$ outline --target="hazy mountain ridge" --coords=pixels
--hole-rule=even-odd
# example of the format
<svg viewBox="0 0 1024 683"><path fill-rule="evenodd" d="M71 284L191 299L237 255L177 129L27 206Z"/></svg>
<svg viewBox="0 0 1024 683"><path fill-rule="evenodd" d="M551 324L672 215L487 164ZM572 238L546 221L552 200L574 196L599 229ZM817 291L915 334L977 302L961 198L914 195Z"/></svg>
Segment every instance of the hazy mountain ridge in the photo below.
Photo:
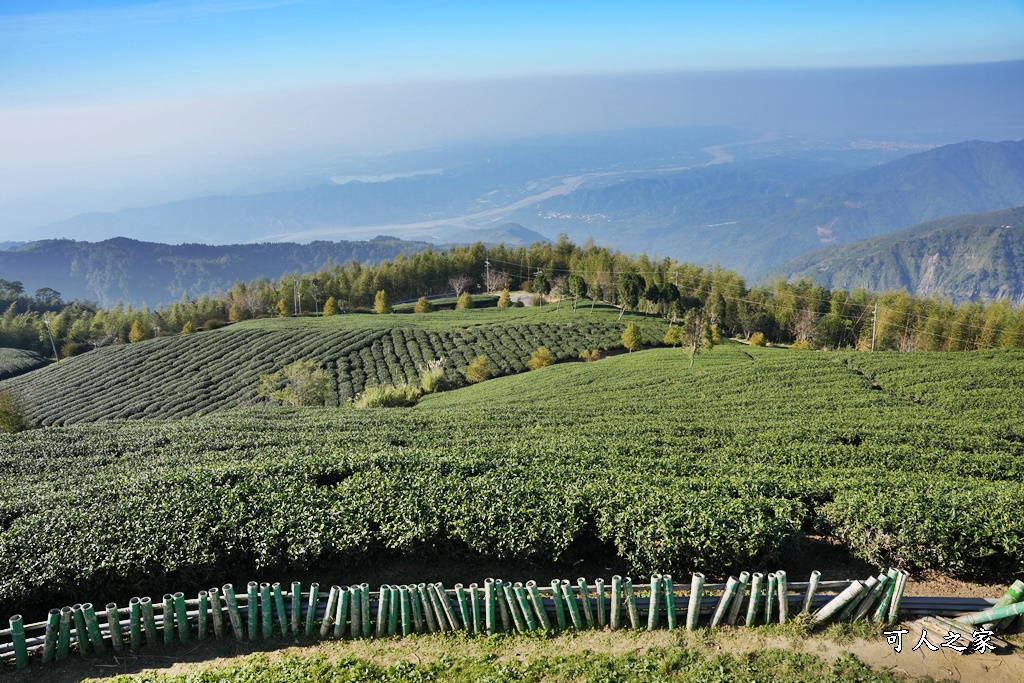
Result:
<svg viewBox="0 0 1024 683"><path fill-rule="evenodd" d="M1008 299L1016 303L1024 302L1024 206L1007 210L948 217L920 224L897 233L825 249L804 255L781 266L776 272L790 279L809 278L828 288L883 290L903 289L920 296L936 295L950 298L957 302L975 299Z"/></svg>

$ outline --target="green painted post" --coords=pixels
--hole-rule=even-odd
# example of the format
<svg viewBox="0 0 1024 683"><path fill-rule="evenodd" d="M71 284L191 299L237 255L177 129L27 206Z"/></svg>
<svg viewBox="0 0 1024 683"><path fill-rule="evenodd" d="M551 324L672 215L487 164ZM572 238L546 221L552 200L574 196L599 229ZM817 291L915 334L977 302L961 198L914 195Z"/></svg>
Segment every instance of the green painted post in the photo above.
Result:
<svg viewBox="0 0 1024 683"><path fill-rule="evenodd" d="M215 638L219 640L223 638L224 634L224 628L220 589L213 587L208 590L208 594L210 601L211 619Z"/></svg>
<svg viewBox="0 0 1024 683"><path fill-rule="evenodd" d="M882 593L887 587L889 580L888 576L884 571L874 578L874 583L869 592L863 598L852 615L851 620L856 621L866 617L869 612ZM871 582L869 580L865 585Z"/></svg>
<svg viewBox="0 0 1024 683"><path fill-rule="evenodd" d="M577 584L580 595L580 600L582 607L582 612L587 628L593 629L595 625L595 620L592 607L590 601L589 588L586 579L580 576L577 580Z"/></svg>
<svg viewBox="0 0 1024 683"><path fill-rule="evenodd" d="M463 584L457 583L454 587L456 594L456 600L462 625L465 630L471 630L472 617L469 611L469 606L467 602L467 598Z"/></svg>
<svg viewBox="0 0 1024 683"><path fill-rule="evenodd" d="M484 584L484 620L485 630L488 635L493 635L496 631L496 623L495 584L493 579L487 578Z"/></svg>
<svg viewBox="0 0 1024 683"><path fill-rule="evenodd" d="M236 594L231 583L223 585L222 589L229 618L235 638L239 641L243 641L246 637L244 623L242 620Z"/></svg>
<svg viewBox="0 0 1024 683"><path fill-rule="evenodd" d="M370 637L372 632L371 629L371 610L369 584L364 582L359 587L361 594L360 602L362 629L363 637Z"/></svg>
<svg viewBox="0 0 1024 683"><path fill-rule="evenodd" d="M424 618L426 622L429 633L436 633L439 629L436 620L429 588L424 582L417 585L417 590L423 610Z"/></svg>
<svg viewBox="0 0 1024 683"><path fill-rule="evenodd" d="M820 571L814 570L810 575L803 605L803 611L807 613L811 612L813 604L813 600L819 583L821 575Z"/></svg>
<svg viewBox="0 0 1024 683"><path fill-rule="evenodd" d="M509 611L508 604L504 594L504 585L505 583L503 579L495 579L495 598L501 622L501 627L504 632L511 632L514 627L513 621Z"/></svg>
<svg viewBox="0 0 1024 683"><path fill-rule="evenodd" d="M291 623L291 633L298 637L300 632L301 622L301 604L302 600L301 591L301 582L292 582L289 594L290 599Z"/></svg>
<svg viewBox="0 0 1024 683"><path fill-rule="evenodd" d="M647 630L652 631L656 629L658 625L661 599L662 578L660 574L653 574L650 581L650 594L648 614Z"/></svg>
<svg viewBox="0 0 1024 683"><path fill-rule="evenodd" d="M168 646L174 642L174 614L173 595L168 593L163 595L162 602L162 615L163 621L162 625L163 645Z"/></svg>
<svg viewBox="0 0 1024 683"><path fill-rule="evenodd" d="M814 624L824 623L840 612L849 602L856 599L864 590L864 585L862 582L855 580L843 591L835 597L820 610L816 614L813 621Z"/></svg>
<svg viewBox="0 0 1024 683"><path fill-rule="evenodd" d="M247 631L249 640L253 641L257 640L259 629L259 583L252 581L247 584Z"/></svg>
<svg viewBox="0 0 1024 683"><path fill-rule="evenodd" d="M130 599L129 608L130 632L129 648L132 653L136 653L140 650L142 643L142 619L141 600L137 596Z"/></svg>
<svg viewBox="0 0 1024 683"><path fill-rule="evenodd" d="M83 655L91 651L89 643L83 609L81 604L76 603L72 608L75 625L75 639L78 645L79 653Z"/></svg>
<svg viewBox="0 0 1024 683"><path fill-rule="evenodd" d="M711 619L709 627L714 628L719 626L730 610L732 605L741 598L736 598L736 591L739 583L736 577L729 576L722 594Z"/></svg>
<svg viewBox="0 0 1024 683"><path fill-rule="evenodd" d="M317 617L317 613L319 598L319 583L313 582L310 587L310 592L308 597L306 615L304 627L304 633L307 637L312 635L313 628Z"/></svg>
<svg viewBox="0 0 1024 683"><path fill-rule="evenodd" d="M906 584L909 578L909 572L901 569L898 579L890 604L886 624L892 624L897 621L899 608L905 589Z"/></svg>
<svg viewBox="0 0 1024 683"><path fill-rule="evenodd" d="M73 619L72 610L70 606L61 607L60 622L56 657L59 661L65 659L68 655L70 644L71 624Z"/></svg>
<svg viewBox="0 0 1024 683"><path fill-rule="evenodd" d="M120 616L118 608L114 602L106 604L106 612L109 635L112 647L115 652L121 652L124 648L123 634L120 625Z"/></svg>
<svg viewBox="0 0 1024 683"><path fill-rule="evenodd" d="M689 632L697 628L699 620L705 577L702 573L694 573L691 580L691 586L688 604L686 628Z"/></svg>
<svg viewBox="0 0 1024 683"><path fill-rule="evenodd" d="M873 594L874 589L878 583L878 579L872 575L864 583L865 587L860 596L846 605L835 620L842 622L851 620L861 605L863 603L870 600Z"/></svg>
<svg viewBox="0 0 1024 683"><path fill-rule="evenodd" d="M725 621L727 625L732 626L736 624L746 591L750 577L748 572L744 571L739 574L737 582L735 595L729 608L727 616Z"/></svg>
<svg viewBox="0 0 1024 683"><path fill-rule="evenodd" d="M472 632L476 634L481 633L480 611L479 588L477 583L471 583L469 587L470 593L470 607L472 615ZM420 628L417 622L417 632Z"/></svg>
<svg viewBox="0 0 1024 683"><path fill-rule="evenodd" d="M333 625L340 592L340 586L336 585L332 585L330 589L324 616L321 625L319 633L321 638L325 638L331 631Z"/></svg>
<svg viewBox="0 0 1024 683"><path fill-rule="evenodd" d="M378 639L386 637L387 632L387 620L389 611L390 591L388 585L381 585L378 592L376 624L376 636Z"/></svg>
<svg viewBox="0 0 1024 683"><path fill-rule="evenodd" d="M280 582L274 582L271 587L280 632L283 637L289 636L289 621L287 616L282 588Z"/></svg>
<svg viewBox="0 0 1024 683"><path fill-rule="evenodd" d="M611 588L610 623L610 628L613 632L620 628L622 600L622 576L613 574Z"/></svg>
<svg viewBox="0 0 1024 683"><path fill-rule="evenodd" d="M554 606L557 625L560 631L567 629L567 618L564 603L561 594L561 582L558 580L552 580L551 584L552 592L552 598Z"/></svg>
<svg viewBox="0 0 1024 683"><path fill-rule="evenodd" d="M512 582L504 581L502 585L503 595L516 628L519 633L526 632L526 623L525 619L517 605Z"/></svg>
<svg viewBox="0 0 1024 683"><path fill-rule="evenodd" d="M334 630L333 634L335 638L343 638L347 619L350 609L350 591L348 586L341 586L338 605L334 621Z"/></svg>
<svg viewBox="0 0 1024 683"><path fill-rule="evenodd" d="M637 629L641 628L641 624L632 582L630 577L626 576L624 580L624 586L623 584L625 603L626 601L627 612L633 629Z"/></svg>
<svg viewBox="0 0 1024 683"><path fill-rule="evenodd" d="M459 630L460 627L458 619L451 604L449 597L445 588L441 582L436 582L435 585L437 592L438 598L442 606L444 612L443 616L447 619L452 631Z"/></svg>
<svg viewBox="0 0 1024 683"><path fill-rule="evenodd" d="M668 629L675 631L677 624L677 614L675 606L675 596L672 576L669 574L662 574L662 590L664 597Z"/></svg>
<svg viewBox="0 0 1024 683"><path fill-rule="evenodd" d="M772 622L774 608L777 597L777 574L773 572L768 575L766 600L765 601L765 624L771 624Z"/></svg>
<svg viewBox="0 0 1024 683"><path fill-rule="evenodd" d="M439 632L445 632L450 630L441 602L437 593L437 589L435 583L428 583L426 587L429 600L429 604L432 610L436 627Z"/></svg>
<svg viewBox="0 0 1024 683"><path fill-rule="evenodd" d="M1016 580L1007 590L1001 598L995 603L994 607L1001 607L1021 601L1024 597L1024 581ZM990 630L994 632L1001 632L1009 627L1013 620L1013 617L1000 620L997 622L983 624L982 628L986 630Z"/></svg>
<svg viewBox="0 0 1024 683"><path fill-rule="evenodd" d="M1004 606L991 608L977 613L967 614L957 617L957 620L969 625L974 625L983 624L990 621L996 621L1024 614L1024 602L1018 602Z"/></svg>
<svg viewBox="0 0 1024 683"><path fill-rule="evenodd" d="M538 625L545 630L551 630L551 623L544 605L543 600L539 592L536 582L531 580L526 583L526 589L538 620Z"/></svg>
<svg viewBox="0 0 1024 683"><path fill-rule="evenodd" d="M202 641L206 639L208 633L209 623L209 612L210 604L208 591L202 589L198 594L199 606L198 604L197 627L197 640Z"/></svg>
<svg viewBox="0 0 1024 683"><path fill-rule="evenodd" d="M152 600L149 596L144 596L140 601L142 612L145 631L146 645L159 645L159 639Z"/></svg>
<svg viewBox="0 0 1024 683"><path fill-rule="evenodd" d="M180 642L185 643L189 641L189 625L184 595L181 591L173 594L178 634Z"/></svg>
<svg viewBox="0 0 1024 683"><path fill-rule="evenodd" d="M889 579L888 585L872 617L873 622L883 622L888 616L889 605L892 599L899 577L899 572L895 568L891 568L886 572Z"/></svg>
<svg viewBox="0 0 1024 683"><path fill-rule="evenodd" d="M358 586L353 585L349 587L350 599L350 609L349 613L350 629L350 636L354 639L362 637L361 614L362 608L361 603L362 593Z"/></svg>
<svg viewBox="0 0 1024 683"><path fill-rule="evenodd" d="M754 626L756 622L756 618L760 605L763 574L756 571L751 577L750 590L750 595L745 622L745 626Z"/></svg>
<svg viewBox="0 0 1024 683"><path fill-rule="evenodd" d="M399 586L401 630L403 636L409 636L413 631L412 610L408 587L404 585Z"/></svg>
<svg viewBox="0 0 1024 683"><path fill-rule="evenodd" d="M272 637L273 633L273 623L272 600L270 585L267 581L259 584L260 608L260 620L263 639L268 639Z"/></svg>
<svg viewBox="0 0 1024 683"><path fill-rule="evenodd" d="M94 609L92 603L82 603L82 610L85 620L89 640L94 650L98 654L105 654L106 648Z"/></svg>
<svg viewBox="0 0 1024 683"><path fill-rule="evenodd" d="M42 653L42 659L43 663L50 663L55 659L57 642L59 634L61 613L59 609L49 609Z"/></svg>
<svg viewBox="0 0 1024 683"><path fill-rule="evenodd" d="M780 570L776 572L776 580L778 593L779 607L779 623L786 623L789 615L789 597L788 576L784 570Z"/></svg>
<svg viewBox="0 0 1024 683"><path fill-rule="evenodd" d="M396 584L389 586L389 601L387 633L389 637L397 634L399 624L400 608L400 593Z"/></svg>
<svg viewBox="0 0 1024 683"><path fill-rule="evenodd" d="M569 580L563 579L560 584L563 599L566 605L568 613L571 619L573 627L578 630L583 630L584 626L583 619L581 615Z"/></svg>
<svg viewBox="0 0 1024 683"><path fill-rule="evenodd" d="M9 618L10 628L17 668L25 668L28 664L29 658L26 638L22 616L19 613Z"/></svg>
<svg viewBox="0 0 1024 683"><path fill-rule="evenodd" d="M537 621L534 616L533 610L528 601L527 594L521 582L516 582L513 586L513 591L518 607L522 613L525 625L527 631L535 631L537 628Z"/></svg>
<svg viewBox="0 0 1024 683"><path fill-rule="evenodd" d="M605 589L605 582L603 578L595 578L595 589L597 601L596 604L596 617L598 627L603 629L607 624L606 594Z"/></svg>

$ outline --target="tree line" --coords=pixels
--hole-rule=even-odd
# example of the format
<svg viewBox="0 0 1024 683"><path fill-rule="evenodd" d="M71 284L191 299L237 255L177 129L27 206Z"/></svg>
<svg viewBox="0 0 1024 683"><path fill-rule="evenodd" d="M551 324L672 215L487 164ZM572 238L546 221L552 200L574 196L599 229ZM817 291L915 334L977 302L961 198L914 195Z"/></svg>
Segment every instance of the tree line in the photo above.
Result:
<svg viewBox="0 0 1024 683"><path fill-rule="evenodd" d="M737 272L722 268L626 254L587 242L578 246L562 236L554 243L535 243L527 247L473 245L427 250L370 265L354 261L339 264L329 261L316 272L289 272L275 280L265 277L235 284L220 295L191 298L185 292L178 302L153 309L119 304L106 309L84 301L64 302L55 290L44 288L29 297L19 282L0 281L0 346L34 350L46 355L70 356L99 346L215 328L231 322L263 317L373 312L378 292L385 292L389 302L411 301L431 294L518 290L572 301L574 308L582 301L605 302L630 311L682 321L687 319L711 326L716 335L748 339L756 334L768 341L807 348L954 351L990 348L1024 348L1024 311L1006 301L954 303L945 299L915 297L903 291L829 290L806 279L790 282L780 278L751 288Z"/></svg>

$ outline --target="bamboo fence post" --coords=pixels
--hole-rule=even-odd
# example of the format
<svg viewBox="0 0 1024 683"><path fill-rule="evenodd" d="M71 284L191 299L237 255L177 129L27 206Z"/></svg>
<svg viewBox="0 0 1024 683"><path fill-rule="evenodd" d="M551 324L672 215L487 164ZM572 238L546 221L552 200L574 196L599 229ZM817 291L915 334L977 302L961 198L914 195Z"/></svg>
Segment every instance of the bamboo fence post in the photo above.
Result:
<svg viewBox="0 0 1024 683"><path fill-rule="evenodd" d="M676 630L677 624L677 614L675 604L675 598L673 580L671 574L663 574L662 577L663 590L665 601L667 624L669 630L672 631Z"/></svg>
<svg viewBox="0 0 1024 683"><path fill-rule="evenodd" d="M579 612L579 609L574 596L569 580L565 579L560 582L560 588L562 592L562 596L566 604L573 626L578 630L583 630L583 619Z"/></svg>
<svg viewBox="0 0 1024 683"><path fill-rule="evenodd" d="M318 604L319 600L319 585L316 581L311 584L308 598L304 630L306 636L311 636L317 615Z"/></svg>
<svg viewBox="0 0 1024 683"><path fill-rule="evenodd" d="M454 587L459 613L463 628L468 631L471 631L472 618L469 612L469 606L467 603L465 589L462 583L456 583Z"/></svg>
<svg viewBox="0 0 1024 683"><path fill-rule="evenodd" d="M787 622L789 614L789 599L788 576L784 570L778 570L776 573L776 581L778 593L779 607L779 623L783 624Z"/></svg>
<svg viewBox="0 0 1024 683"><path fill-rule="evenodd" d="M624 586L623 584L625 603L626 601L627 612L633 629L637 629L641 628L641 624L632 582L631 577L626 576L624 580Z"/></svg>
<svg viewBox="0 0 1024 683"><path fill-rule="evenodd" d="M888 617L886 623L891 625L897 621L899 608L905 589L906 584L909 577L909 572L901 569L889 608Z"/></svg>
<svg viewBox="0 0 1024 683"><path fill-rule="evenodd" d="M551 581L552 597L555 613L556 622L559 630L565 630L567 626L567 619L565 609L564 602L561 596L561 582L557 579Z"/></svg>
<svg viewBox="0 0 1024 683"><path fill-rule="evenodd" d="M734 600L738 583L737 577L729 576L726 584L712 617L710 624L712 628L717 627L725 617Z"/></svg>
<svg viewBox="0 0 1024 683"><path fill-rule="evenodd" d="M283 637L289 636L289 623L286 611L281 584L278 581L272 584L271 589L281 635Z"/></svg>
<svg viewBox="0 0 1024 683"><path fill-rule="evenodd" d="M350 611L349 615L350 627L350 634L353 640L362 636L361 619L361 592L358 586L353 585L349 587L350 599Z"/></svg>
<svg viewBox="0 0 1024 683"><path fill-rule="evenodd" d="M875 576L870 576L864 583L864 590L859 597L847 604L839 614L835 621L845 621L853 618L862 603L871 599L874 589L879 581Z"/></svg>
<svg viewBox="0 0 1024 683"><path fill-rule="evenodd" d="M756 622L756 617L760 604L763 573L755 572L751 577L750 590L750 594L745 623L746 626L754 626Z"/></svg>
<svg viewBox="0 0 1024 683"><path fill-rule="evenodd" d="M10 616L9 621L13 646L15 653L16 665L19 669L27 666L29 658L27 643L22 616L18 614Z"/></svg>
<svg viewBox="0 0 1024 683"><path fill-rule="evenodd" d="M513 586L513 591L517 604L523 615L524 622L527 630L531 632L536 630L537 626L537 622L533 615L533 611L528 602L525 590L521 582L516 582Z"/></svg>
<svg viewBox="0 0 1024 683"><path fill-rule="evenodd" d="M595 621L592 607L590 603L589 589L586 579L580 576L577 580L577 584L579 588L580 598L582 605L582 612L587 628L595 628Z"/></svg>
<svg viewBox="0 0 1024 683"><path fill-rule="evenodd" d="M333 634L335 638L339 638L343 637L346 624L346 620L350 610L350 591L348 586L341 586L340 589L337 609L334 620L334 629Z"/></svg>
<svg viewBox="0 0 1024 683"><path fill-rule="evenodd" d="M150 596L145 596L140 600L146 637L146 645L155 645L159 644L158 632L157 628L152 600Z"/></svg>
<svg viewBox="0 0 1024 683"><path fill-rule="evenodd" d="M742 571L739 576L737 581L735 595L730 606L726 620L726 624L730 626L734 626L738 618L740 612L750 576L748 572Z"/></svg>
<svg viewBox="0 0 1024 683"><path fill-rule="evenodd" d="M1001 598L995 603L994 607L1001 607L1021 601L1024 596L1024 581L1016 580L1007 590ZM982 629L1000 632L1008 628L1013 620L1013 617L1001 619L997 622L983 624Z"/></svg>
<svg viewBox="0 0 1024 683"><path fill-rule="evenodd" d="M429 633L434 633L438 631L438 627L436 623L430 593L425 583L420 583L417 587L424 616Z"/></svg>
<svg viewBox="0 0 1024 683"><path fill-rule="evenodd" d="M301 592L301 582L291 582L290 598L291 618L291 630L294 635L298 636L300 631L301 617L301 603L302 599Z"/></svg>
<svg viewBox="0 0 1024 683"><path fill-rule="evenodd" d="M365 582L360 584L361 600L360 598L362 629L363 637L371 637L371 608L370 601L369 584Z"/></svg>
<svg viewBox="0 0 1024 683"><path fill-rule="evenodd" d="M400 592L397 585L390 585L388 588L389 595L387 633L389 637L396 635L398 631L401 606L400 601Z"/></svg>
<svg viewBox="0 0 1024 683"><path fill-rule="evenodd" d="M116 652L121 652L124 648L123 636L120 625L120 615L116 603L111 602L106 605L106 610L108 629L112 648Z"/></svg>
<svg viewBox="0 0 1024 683"><path fill-rule="evenodd" d="M60 621L56 658L61 661L68 656L70 645L70 640L71 624L73 619L71 606L66 606L61 608Z"/></svg>
<svg viewBox="0 0 1024 683"><path fill-rule="evenodd" d="M1007 605L957 617L959 621L972 626L985 623L989 621L997 621L1002 619L1024 614L1024 602L1018 602L1013 604Z"/></svg>
<svg viewBox="0 0 1024 683"><path fill-rule="evenodd" d="M212 587L208 590L208 594L210 601L210 606L211 620L215 638L219 640L223 638L224 632L223 616L221 602L221 591L216 587Z"/></svg>
<svg viewBox="0 0 1024 683"><path fill-rule="evenodd" d="M611 590L610 621L610 629L613 631L617 630L620 626L622 599L622 579L620 575L613 575L612 579Z"/></svg>
<svg viewBox="0 0 1024 683"><path fill-rule="evenodd" d="M239 641L245 640L245 636L244 623L241 618L240 609L237 601L237 597L231 583L223 585L222 589L229 618L235 638Z"/></svg>
<svg viewBox="0 0 1024 683"><path fill-rule="evenodd" d="M545 630L551 630L551 623L538 589L536 582L531 580L527 582L526 587L529 597L536 614L538 621L538 625Z"/></svg>
<svg viewBox="0 0 1024 683"><path fill-rule="evenodd" d="M765 604L765 624L771 624L772 620L774 604L777 598L777 574L773 572L768 575L768 583Z"/></svg>
<svg viewBox="0 0 1024 683"><path fill-rule="evenodd" d="M899 573L895 568L891 568L886 572L889 579L888 585L880 600L878 605L872 617L872 621L881 622L887 618L889 606L899 578Z"/></svg>
<svg viewBox="0 0 1024 683"><path fill-rule="evenodd" d="M142 619L141 600L137 596L130 599L129 608L130 630L129 650L133 653L137 653L141 647L142 643Z"/></svg>
<svg viewBox="0 0 1024 683"><path fill-rule="evenodd" d="M687 631L692 631L697 628L699 621L699 615L703 594L703 588L705 580L705 576L701 573L697 572L692 575L690 594L688 606L686 627Z"/></svg>
<svg viewBox="0 0 1024 683"><path fill-rule="evenodd" d="M504 580L502 587L503 594L516 629L520 633L525 632L526 628L526 623L524 618L517 606L512 583Z"/></svg>
<svg viewBox="0 0 1024 683"><path fill-rule="evenodd" d="M455 613L445 588L440 581L435 583L440 601L444 610L444 615L447 619L453 631L460 630L459 620Z"/></svg>
<svg viewBox="0 0 1024 683"><path fill-rule="evenodd" d="M253 642L257 639L260 625L259 620L259 584L253 580L247 583L247 621L248 639Z"/></svg>
<svg viewBox="0 0 1024 683"><path fill-rule="evenodd" d="M647 630L652 631L656 629L658 625L662 582L660 574L652 574L650 581L650 587Z"/></svg>
<svg viewBox="0 0 1024 683"><path fill-rule="evenodd" d="M186 643L189 639L189 623L187 617L187 613L184 596L183 592L176 592L173 595L177 626L180 643Z"/></svg>
<svg viewBox="0 0 1024 683"><path fill-rule="evenodd" d="M864 589L864 584L857 580L855 580L844 590L818 611L814 618L813 623L818 624L826 622L833 616L841 611L843 607L856 598Z"/></svg>
<svg viewBox="0 0 1024 683"><path fill-rule="evenodd" d="M209 625L209 593L205 590L201 590L198 594L199 605L198 606L197 629L197 640L202 641L206 639Z"/></svg>
<svg viewBox="0 0 1024 683"><path fill-rule="evenodd" d="M82 610L85 620L88 637L93 648L97 654L102 654L106 652L106 648L95 612L92 603L82 603Z"/></svg>
<svg viewBox="0 0 1024 683"><path fill-rule="evenodd" d="M820 571L814 570L810 575L803 605L803 612L810 613L812 609L813 601L821 575Z"/></svg>
<svg viewBox="0 0 1024 683"><path fill-rule="evenodd" d="M340 592L340 586L336 585L332 585L329 591L328 599L323 620L322 620L319 633L321 638L325 638L331 631L333 625Z"/></svg>
<svg viewBox="0 0 1024 683"><path fill-rule="evenodd" d="M499 615L501 620L501 627L504 632L512 632L514 625L509 610L507 601L504 595L504 579L495 579L495 597Z"/></svg>
<svg viewBox="0 0 1024 683"><path fill-rule="evenodd" d="M273 623L272 600L270 585L267 581L259 584L260 610L260 617L261 631L263 639L270 639L273 634Z"/></svg>
<svg viewBox="0 0 1024 683"><path fill-rule="evenodd" d="M872 607L886 589L890 578L884 571L876 577L872 577L875 579L874 584L861 601L852 615L852 620L857 621L867 616ZM870 580L864 584L866 585L870 582Z"/></svg>
<svg viewBox="0 0 1024 683"><path fill-rule="evenodd" d="M444 632L449 631L450 629L443 607L437 593L436 583L427 583L426 587L432 608L435 615L437 627L439 631Z"/></svg>
<svg viewBox="0 0 1024 683"><path fill-rule="evenodd" d="M484 614L485 630L488 635L493 635L496 631L496 619L494 586L495 584L493 579L487 578L484 583L484 595L485 609Z"/></svg>
<svg viewBox="0 0 1024 683"><path fill-rule="evenodd" d="M42 659L43 663L50 663L55 659L57 642L59 634L61 613L59 609L49 609L42 653Z"/></svg>
<svg viewBox="0 0 1024 683"><path fill-rule="evenodd" d="M408 586L403 585L399 587L400 614L401 630L403 636L407 636L413 632L413 624L411 603Z"/></svg>
<svg viewBox="0 0 1024 683"><path fill-rule="evenodd" d="M82 603L77 603L72 606L75 628L75 638L78 645L80 654L84 655L91 650L88 638Z"/></svg>
<svg viewBox="0 0 1024 683"><path fill-rule="evenodd" d="M478 634L481 632L479 586L475 583L471 583L469 587L470 595L470 606L472 618L472 632Z"/></svg>
<svg viewBox="0 0 1024 683"><path fill-rule="evenodd" d="M172 594L166 592L162 599L163 608L162 613L163 621L162 625L163 643L165 646L169 646L173 643L174 637L174 599Z"/></svg>
<svg viewBox="0 0 1024 683"><path fill-rule="evenodd" d="M596 605L596 612L597 626L603 629L607 624L607 615L605 591L605 584L604 579L599 577L595 579Z"/></svg>

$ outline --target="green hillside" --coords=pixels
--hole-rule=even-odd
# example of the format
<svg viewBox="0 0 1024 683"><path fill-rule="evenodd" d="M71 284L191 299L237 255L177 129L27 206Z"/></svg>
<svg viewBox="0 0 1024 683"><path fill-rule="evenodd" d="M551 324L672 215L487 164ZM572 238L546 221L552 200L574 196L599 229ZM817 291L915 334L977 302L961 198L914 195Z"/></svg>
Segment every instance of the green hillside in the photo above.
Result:
<svg viewBox="0 0 1024 683"><path fill-rule="evenodd" d="M817 284L833 289L904 290L919 296L936 295L956 301L1006 299L1017 302L1024 300L1024 206L1003 211L955 216L920 224L894 234L817 251L800 257L782 266L778 272L789 279L810 278Z"/></svg>
<svg viewBox="0 0 1024 683"><path fill-rule="evenodd" d="M120 418L176 418L255 403L261 374L269 374L298 359L321 362L330 375L333 387L331 404L341 405L368 386L418 381L418 364L444 357L446 378L457 385L464 383L462 372L477 355L486 354L502 375L523 372L533 350L544 345L560 360L575 358L582 349L620 349L622 331L631 319L649 331L646 339L660 342L668 323L635 315L618 320L618 310L608 306L582 307L576 312L568 306L535 308L485 309L385 316L357 314L315 318L283 318L248 321L217 330L100 348L1 384L18 389L27 401L29 419L47 425Z"/></svg>
<svg viewBox="0 0 1024 683"><path fill-rule="evenodd" d="M572 561L597 547L641 577L655 571L723 573L778 565L800 552L800 539L807 530L831 533L867 561L967 575L1024 569L1024 531L1019 522L1024 471L1024 351L953 354L824 354L726 344L700 354L693 368L684 350L662 348L585 363L567 363L426 397L413 408L365 410L346 408L240 408L196 419L113 421L0 435L0 464L9 477L0 505L0 611L86 599L97 602L242 580L291 581L297 572L340 584L366 580L376 558L398 556L424 563L472 558Z"/></svg>
<svg viewBox="0 0 1024 683"><path fill-rule="evenodd" d="M0 380L16 376L45 365L50 361L37 353L20 349L0 348Z"/></svg>

